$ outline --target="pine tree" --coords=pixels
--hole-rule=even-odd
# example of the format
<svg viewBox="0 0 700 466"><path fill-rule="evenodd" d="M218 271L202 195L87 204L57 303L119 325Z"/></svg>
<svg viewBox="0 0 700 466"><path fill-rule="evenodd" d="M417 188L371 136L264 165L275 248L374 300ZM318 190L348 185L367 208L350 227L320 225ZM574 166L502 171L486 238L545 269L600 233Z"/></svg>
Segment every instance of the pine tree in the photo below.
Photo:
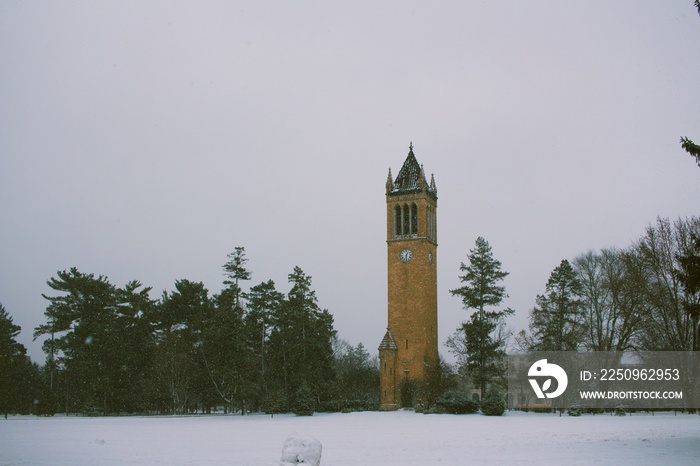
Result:
<svg viewBox="0 0 700 466"><path fill-rule="evenodd" d="M505 355L505 345L504 318L514 313L512 309L494 310L507 296L505 287L498 284L509 274L501 270L501 262L494 259L490 245L483 237L477 237L475 248L469 251L468 257L469 265L461 263L460 270L466 273L459 277L464 286L450 291L452 295L461 297L465 311L473 310L469 320L463 323L460 330L448 341L448 345L462 360L476 386L480 389L482 399L485 394L488 384L504 377L503 359Z"/></svg>
<svg viewBox="0 0 700 466"><path fill-rule="evenodd" d="M199 352L217 398L217 402L223 402L227 410L233 410L235 403L239 404L242 414L246 414L246 401L254 391L248 379L248 367L252 362L252 349L246 345L243 310L236 302L235 290L229 286L213 297L214 306L212 317L208 320L203 341Z"/></svg>
<svg viewBox="0 0 700 466"><path fill-rule="evenodd" d="M244 319L244 326L246 346L251 350L252 358L251 364L247 368L248 374L247 379L255 391L254 395L258 403L262 404L268 396L268 368L270 364L269 343L270 333L275 324L275 318L278 314L281 304L285 298L284 294L276 290L274 281L270 280L250 288L249 292L243 294L247 307Z"/></svg>
<svg viewBox="0 0 700 466"><path fill-rule="evenodd" d="M578 349L585 336L585 320L583 304L581 298L583 291L582 286L573 268L567 260L563 260L552 272L547 282L545 295L538 295L536 299L537 304L530 314L530 328L532 339L529 349L539 351L574 351Z"/></svg>
<svg viewBox="0 0 700 466"><path fill-rule="evenodd" d="M245 268L245 264L249 261L245 256L245 247L236 247L234 251L227 255L229 261L223 266L224 274L227 278L223 283L233 290L236 305L240 307L240 297L241 289L239 285L239 280L250 280L252 272Z"/></svg>
<svg viewBox="0 0 700 466"><path fill-rule="evenodd" d="M8 413L21 411L22 387L22 380L27 377L29 368L25 357L26 353L25 347L15 340L22 328L13 323L13 319L7 312L0 302L0 412L7 418Z"/></svg>
<svg viewBox="0 0 700 466"><path fill-rule="evenodd" d="M678 275L685 292L685 297L683 300L683 305L692 322L693 343L692 344L693 351L700 351L700 330L699 326L700 320L700 236L691 233L690 243L687 248L684 254L679 254L677 258L680 268Z"/></svg>
<svg viewBox="0 0 700 466"><path fill-rule="evenodd" d="M294 413L298 416L312 416L315 410L316 405L313 392L307 382L303 382L296 391L294 399Z"/></svg>
<svg viewBox="0 0 700 466"><path fill-rule="evenodd" d="M288 399L305 381L314 393L320 396L334 377L332 341L337 332L333 329L333 317L328 311L319 309L315 292L311 288L311 277L305 274L299 267L295 267L293 272L288 277L292 287L286 298L282 303L274 319L274 327L270 335L271 364L274 364L273 373L277 375L279 383L284 387L284 391Z"/></svg>
<svg viewBox="0 0 700 466"><path fill-rule="evenodd" d="M62 294L58 296L44 296L50 303L45 312L47 323L36 328L34 336L51 335L51 339L44 344L52 370L51 378L60 373L66 410L78 410L82 412L108 414L137 408L138 398L132 395L133 389L132 385L143 378L149 356L151 329L144 316L151 313L152 302L148 297L149 288L137 292L141 285L138 281L131 282L123 289L116 288L104 277L81 273L74 267L68 271L61 271L47 282L50 288Z"/></svg>
<svg viewBox="0 0 700 466"><path fill-rule="evenodd" d="M155 365L156 376L161 390L168 394L170 405L170 411L180 414L185 413L194 406L212 404L218 401L218 396L212 387L202 352L213 315L213 304L203 283L183 279L175 282L175 291L170 293L164 292L158 309L156 326L158 333L158 347L155 358Z"/></svg>
<svg viewBox="0 0 700 466"><path fill-rule="evenodd" d="M238 280L250 280L251 272L244 267L246 260L244 247L236 247L234 252L228 255L229 260L223 267L227 279L223 282L227 286L212 299L212 310L204 325L202 341L198 352L210 384L208 390L204 389L207 396L212 397L211 402L217 404L223 402L226 411L233 410L236 403L240 406L242 415L246 413L247 400L257 391L249 377L249 368L253 363L253 348L247 345L244 316L245 310L240 298L241 292Z"/></svg>
<svg viewBox="0 0 700 466"><path fill-rule="evenodd" d="M681 137L680 141L683 149L690 155L696 159L696 163L700 166L700 145L696 144L692 141L686 137Z"/></svg>
<svg viewBox="0 0 700 466"><path fill-rule="evenodd" d="M113 356L114 361L112 383L113 399L111 411L116 413L125 412L136 412L146 409L144 395L150 374L151 365L156 343L153 326L148 319L155 311L156 301L151 299L149 295L151 287L143 287L139 281L135 280L128 283L122 288L116 289L116 302L114 318L112 325L112 336L108 341L109 351Z"/></svg>
<svg viewBox="0 0 700 466"><path fill-rule="evenodd" d="M46 333L57 337L53 343L59 355L57 362L62 374L66 396L66 410L76 410L84 412L105 413L110 410L110 373L113 366L110 339L112 335L114 312L116 308L116 290L109 282L106 277L80 273L75 267L67 271L57 272L57 278L52 278L46 283L54 290L64 294L60 296L51 297L43 295L50 303L45 312L48 323L37 328L35 332L35 338Z"/></svg>

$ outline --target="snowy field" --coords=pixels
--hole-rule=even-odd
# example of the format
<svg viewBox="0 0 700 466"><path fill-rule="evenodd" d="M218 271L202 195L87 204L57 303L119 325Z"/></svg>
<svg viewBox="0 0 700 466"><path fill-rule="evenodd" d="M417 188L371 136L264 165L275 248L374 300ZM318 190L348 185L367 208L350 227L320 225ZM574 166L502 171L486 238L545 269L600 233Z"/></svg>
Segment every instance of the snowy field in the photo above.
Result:
<svg viewBox="0 0 700 466"><path fill-rule="evenodd" d="M323 448L321 466L395 465L544 464L575 464L700 465L700 416L668 413L614 417L607 415L573 417L544 414L511 412L502 417L487 417L480 415L424 415L401 411L385 413L316 414L312 417L297 417L290 415L265 416L127 417L95 418L69 417L40 418L30 417L10 417L7 421L0 419L0 464L63 465L278 465L284 439L294 432L319 439Z"/></svg>

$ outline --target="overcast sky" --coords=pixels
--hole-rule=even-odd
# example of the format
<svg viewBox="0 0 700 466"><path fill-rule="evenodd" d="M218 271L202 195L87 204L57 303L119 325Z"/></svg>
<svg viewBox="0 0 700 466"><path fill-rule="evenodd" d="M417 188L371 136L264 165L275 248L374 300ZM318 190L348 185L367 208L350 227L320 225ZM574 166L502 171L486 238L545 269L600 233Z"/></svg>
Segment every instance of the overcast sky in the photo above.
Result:
<svg viewBox="0 0 700 466"><path fill-rule="evenodd" d="M676 218L699 214L700 170L679 145L681 135L700 141L700 18L691 0L551 1L154 2L0 1L0 300L22 330L20 339L35 360L44 362L39 343L31 343L32 328L44 323L46 280L75 265L81 272L105 275L118 287L135 278L153 288L154 299L182 278L203 282L212 294L222 289L221 267L236 246L245 246L254 285L272 278L284 293L288 292L287 276L297 264L312 277L320 305L332 313L340 337L375 352L386 328L387 284L385 183L389 167L396 176L413 141L416 158L436 180L438 191L438 246L439 338L442 343L468 315L448 290L458 287L459 266L479 235L487 238L506 272L507 304L517 312L509 322L515 332L526 326L528 314L554 266L591 249L632 244L658 216Z"/></svg>

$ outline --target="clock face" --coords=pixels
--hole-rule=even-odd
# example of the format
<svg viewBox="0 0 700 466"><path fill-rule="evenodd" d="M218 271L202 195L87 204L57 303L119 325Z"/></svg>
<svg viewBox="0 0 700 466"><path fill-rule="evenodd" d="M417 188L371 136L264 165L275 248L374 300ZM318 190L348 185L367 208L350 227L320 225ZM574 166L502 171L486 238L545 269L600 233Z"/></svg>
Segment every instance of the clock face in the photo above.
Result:
<svg viewBox="0 0 700 466"><path fill-rule="evenodd" d="M400 252L400 258L403 262L407 262L411 260L412 256L412 252L408 249L405 249Z"/></svg>

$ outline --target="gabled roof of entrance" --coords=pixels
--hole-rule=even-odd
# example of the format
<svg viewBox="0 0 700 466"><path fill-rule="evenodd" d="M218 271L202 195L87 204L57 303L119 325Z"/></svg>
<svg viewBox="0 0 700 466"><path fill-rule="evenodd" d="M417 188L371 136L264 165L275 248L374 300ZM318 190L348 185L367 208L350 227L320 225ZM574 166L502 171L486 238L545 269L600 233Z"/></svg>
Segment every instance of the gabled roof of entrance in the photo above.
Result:
<svg viewBox="0 0 700 466"><path fill-rule="evenodd" d="M390 332L389 328L388 327L385 335L380 344L378 349L381 350L385 349L396 350L397 346Z"/></svg>

